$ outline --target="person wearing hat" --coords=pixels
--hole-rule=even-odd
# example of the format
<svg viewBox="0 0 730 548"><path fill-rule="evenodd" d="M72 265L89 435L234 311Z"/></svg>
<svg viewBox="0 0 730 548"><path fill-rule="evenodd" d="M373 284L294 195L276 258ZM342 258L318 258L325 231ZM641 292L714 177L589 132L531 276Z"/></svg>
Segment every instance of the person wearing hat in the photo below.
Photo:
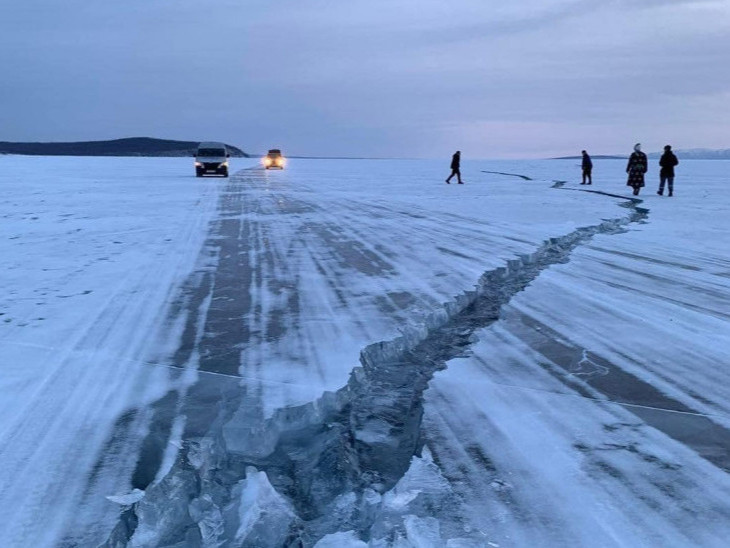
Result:
<svg viewBox="0 0 730 548"><path fill-rule="evenodd" d="M592 161L586 150L582 150L582 165L581 163L582 171L582 182L579 184L584 185L586 184L591 185L592 183L592 168L593 166Z"/></svg>
<svg viewBox="0 0 730 548"><path fill-rule="evenodd" d="M641 144L637 143L634 147L634 151L631 155L627 164L626 171L628 174L627 186L631 186L633 189L633 194L638 195L641 188L645 186L644 175L648 168L647 155L641 151Z"/></svg>
<svg viewBox="0 0 730 548"><path fill-rule="evenodd" d="M670 144L664 147L664 152L660 159L659 164L661 166L660 175L660 185L657 194L662 196L664 191L665 182L668 182L668 196L673 197L673 186L675 174L674 167L679 163L676 155L672 152Z"/></svg>

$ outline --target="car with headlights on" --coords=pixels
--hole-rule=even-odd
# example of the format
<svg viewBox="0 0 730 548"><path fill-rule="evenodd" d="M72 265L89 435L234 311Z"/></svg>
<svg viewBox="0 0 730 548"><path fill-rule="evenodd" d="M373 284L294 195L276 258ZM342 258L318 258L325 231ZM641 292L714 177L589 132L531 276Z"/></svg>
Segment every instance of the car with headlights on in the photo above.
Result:
<svg viewBox="0 0 730 548"><path fill-rule="evenodd" d="M198 147L195 157L195 169L197 178L206 175L220 175L227 178L229 174L229 162L230 154L227 149L225 144L216 142L201 142Z"/></svg>
<svg viewBox="0 0 730 548"><path fill-rule="evenodd" d="M286 163L286 160L279 149L271 149L263 159L262 162L266 169L276 168L283 169Z"/></svg>

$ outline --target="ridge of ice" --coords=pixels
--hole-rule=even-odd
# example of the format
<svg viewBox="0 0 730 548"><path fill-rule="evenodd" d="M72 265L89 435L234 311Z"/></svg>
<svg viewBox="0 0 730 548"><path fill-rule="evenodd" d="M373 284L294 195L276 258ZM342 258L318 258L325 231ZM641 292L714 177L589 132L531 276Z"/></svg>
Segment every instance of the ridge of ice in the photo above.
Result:
<svg viewBox="0 0 730 548"><path fill-rule="evenodd" d="M108 500L117 504L124 505L131 505L141 500L145 495L145 491L140 489L135 488L130 492L126 494L116 495L111 495L104 497Z"/></svg>
<svg viewBox="0 0 730 548"><path fill-rule="evenodd" d="M276 545L275 539L280 540L286 537L289 525L296 517L289 504L274 488L271 484L266 473L251 466L246 468L246 478L238 483L233 489L234 499L238 497L238 515L240 522L234 538L237 543L250 542L255 540L266 541L263 545Z"/></svg>
<svg viewBox="0 0 730 548"><path fill-rule="evenodd" d="M348 531L344 532L339 532L327 535L320 539L314 546L314 548L367 548L368 544L358 538L354 531Z"/></svg>

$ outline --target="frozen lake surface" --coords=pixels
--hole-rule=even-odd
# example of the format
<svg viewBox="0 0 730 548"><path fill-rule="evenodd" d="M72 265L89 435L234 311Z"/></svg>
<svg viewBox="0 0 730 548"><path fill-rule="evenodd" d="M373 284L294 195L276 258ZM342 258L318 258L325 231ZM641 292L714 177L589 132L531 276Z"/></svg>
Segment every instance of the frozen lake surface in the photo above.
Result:
<svg viewBox="0 0 730 548"><path fill-rule="evenodd" d="M620 160L596 160L592 187L580 186L576 161L463 161L464 185L444 184L448 162L397 160L292 160L285 171L265 171L253 160L234 160L231 179L195 179L189 159L59 158L0 156L0 486L0 546L419 546L725 546L730 535L730 201L727 190L730 161L686 161L679 166L674 198L656 196L658 166L652 166L640 198L633 201Z"/></svg>

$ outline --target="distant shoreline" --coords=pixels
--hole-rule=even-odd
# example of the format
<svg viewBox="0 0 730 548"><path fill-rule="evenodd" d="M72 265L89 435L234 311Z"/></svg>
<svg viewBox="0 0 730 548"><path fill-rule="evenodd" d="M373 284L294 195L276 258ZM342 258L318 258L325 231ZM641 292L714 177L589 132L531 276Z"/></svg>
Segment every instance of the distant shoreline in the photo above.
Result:
<svg viewBox="0 0 730 548"><path fill-rule="evenodd" d="M610 155L591 155L591 159L620 159L624 160L628 158L628 156ZM560 157L548 158L551 160L581 160L583 156L566 156Z"/></svg>
<svg viewBox="0 0 730 548"><path fill-rule="evenodd" d="M199 143L198 141L183 141L141 137L133 137L110 140L66 142L0 142L0 155L55 156L101 157L193 157ZM730 149L679 149L674 151L681 160L730 160ZM285 156L292 159L337 160L418 160L419 158L350 156L287 155L285 151ZM254 158L261 157L266 154L248 153L235 146L226 144L232 157ZM525 158L521 160L566 160L575 161L583 159L578 155L543 158ZM591 155L593 160L626 160L628 155L601 155ZM482 161L511 161L515 158L480 158L467 159ZM648 157L653 159L661 157L661 152L649 152ZM420 158L426 160L439 160L439 158Z"/></svg>
<svg viewBox="0 0 730 548"><path fill-rule="evenodd" d="M702 152L675 150L674 153L678 156L680 160L730 160L730 150L722 150ZM628 156L600 155L591 155L592 160L628 160ZM547 158L550 160L581 160L583 156L567 156L563 157L559 157ZM661 157L662 152L651 152L647 154L648 158L657 159Z"/></svg>
<svg viewBox="0 0 730 548"><path fill-rule="evenodd" d="M170 140L142 137L134 137L111 140L70 142L0 142L0 154L10 154L36 156L55 156L122 157L188 157L194 155L199 143L198 141L184 141ZM243 150L231 145L226 145L232 157L250 157Z"/></svg>

